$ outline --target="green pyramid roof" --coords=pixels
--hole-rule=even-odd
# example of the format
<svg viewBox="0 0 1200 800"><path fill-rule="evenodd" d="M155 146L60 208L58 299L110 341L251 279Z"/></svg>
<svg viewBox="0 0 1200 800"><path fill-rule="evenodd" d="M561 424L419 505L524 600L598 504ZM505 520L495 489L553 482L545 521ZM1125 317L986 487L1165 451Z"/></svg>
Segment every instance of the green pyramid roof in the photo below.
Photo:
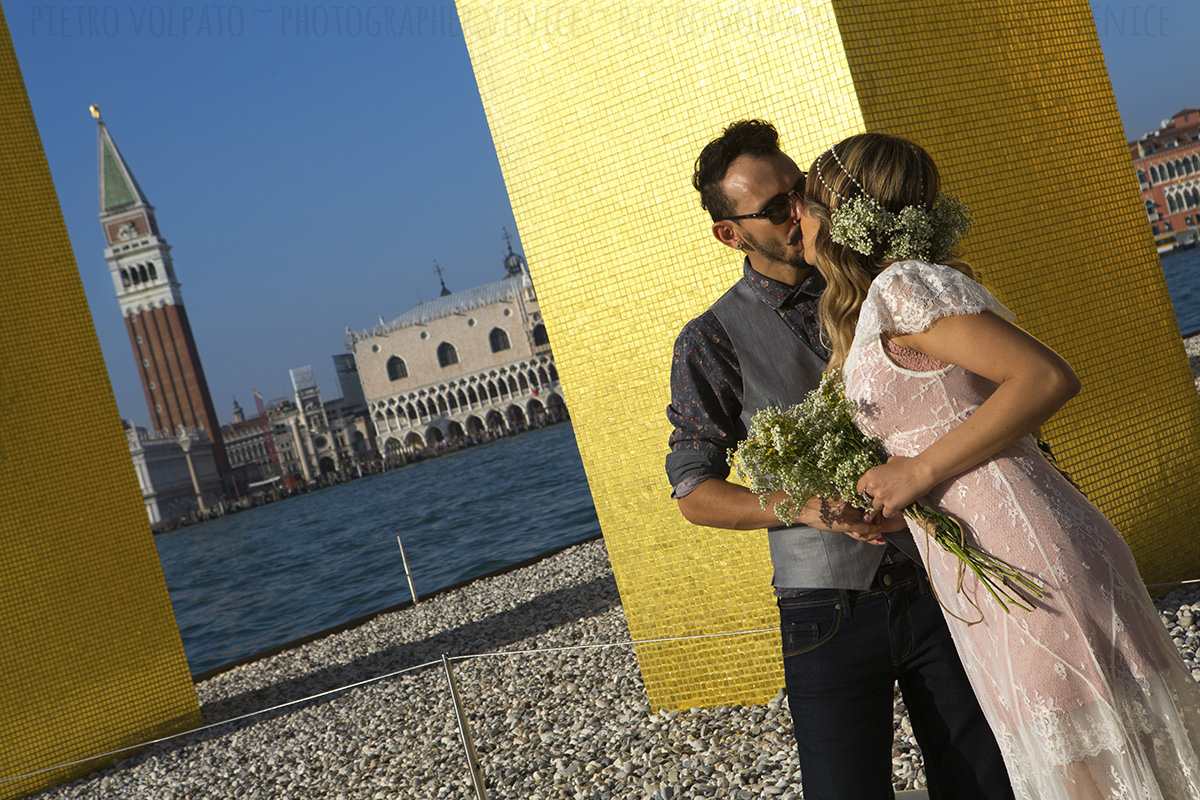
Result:
<svg viewBox="0 0 1200 800"><path fill-rule="evenodd" d="M99 144L100 211L102 216L137 206L149 204L136 180L123 159L102 120L98 122Z"/></svg>

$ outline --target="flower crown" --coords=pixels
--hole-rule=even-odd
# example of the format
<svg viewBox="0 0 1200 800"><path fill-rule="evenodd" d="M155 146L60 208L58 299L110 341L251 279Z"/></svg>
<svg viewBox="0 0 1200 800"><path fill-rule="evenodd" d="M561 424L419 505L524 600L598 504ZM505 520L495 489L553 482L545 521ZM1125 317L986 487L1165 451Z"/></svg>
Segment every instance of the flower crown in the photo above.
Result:
<svg viewBox="0 0 1200 800"><path fill-rule="evenodd" d="M932 211L912 204L905 206L897 213L890 212L866 192L841 161L832 145L818 160L816 167L817 176L826 190L841 201L831 213L831 239L863 255L871 256L883 245L883 257L894 260L914 259L935 262L947 261L954 253L960 238L968 233L973 221L971 211L955 196L938 191ZM821 172L821 163L828 153L861 193L848 200L827 184Z"/></svg>

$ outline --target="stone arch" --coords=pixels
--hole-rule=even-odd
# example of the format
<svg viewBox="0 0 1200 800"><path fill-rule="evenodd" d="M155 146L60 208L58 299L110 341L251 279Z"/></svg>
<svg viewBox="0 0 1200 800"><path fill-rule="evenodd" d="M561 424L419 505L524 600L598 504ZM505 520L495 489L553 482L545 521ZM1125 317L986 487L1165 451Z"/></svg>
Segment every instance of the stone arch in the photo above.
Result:
<svg viewBox="0 0 1200 800"><path fill-rule="evenodd" d="M552 419L559 421L567 419L569 417L565 404L560 396L556 394L550 394L546 400L547 412Z"/></svg>
<svg viewBox="0 0 1200 800"><path fill-rule="evenodd" d="M425 448L425 443L420 434L415 431L411 431L404 439L404 443L406 447L417 449Z"/></svg>
<svg viewBox="0 0 1200 800"><path fill-rule="evenodd" d="M437 356L439 364L442 368L459 363L459 359L456 348L451 344L447 342L441 342L437 349Z"/></svg>
<svg viewBox="0 0 1200 800"><path fill-rule="evenodd" d="M331 473L336 471L337 467L336 463L332 457L328 456L325 456L319 459L319 469L322 474Z"/></svg>
<svg viewBox="0 0 1200 800"><path fill-rule="evenodd" d="M519 405L513 404L506 409L506 416L511 428L520 429L526 426L526 417L524 411Z"/></svg>
<svg viewBox="0 0 1200 800"><path fill-rule="evenodd" d="M521 391L528 391L530 387L527 379L524 373L518 373L518 385Z"/></svg>
<svg viewBox="0 0 1200 800"><path fill-rule="evenodd" d="M540 425L545 424L547 416L544 405L536 398L530 400L526 405L526 413L531 424Z"/></svg>
<svg viewBox="0 0 1200 800"><path fill-rule="evenodd" d="M466 421L466 430L471 436L476 437L480 436L487 430L482 420L477 415L470 415Z"/></svg>
<svg viewBox="0 0 1200 800"><path fill-rule="evenodd" d="M504 417L499 411L492 409L486 416L486 425L489 430L500 433L504 432L506 428Z"/></svg>
<svg viewBox="0 0 1200 800"><path fill-rule="evenodd" d="M508 334L502 328L496 327L491 330L489 334L489 344L493 353L500 352L511 348L511 343Z"/></svg>
<svg viewBox="0 0 1200 800"><path fill-rule="evenodd" d="M451 442L458 442L465 438L465 432L461 424L456 421L451 421L448 425L446 435Z"/></svg>

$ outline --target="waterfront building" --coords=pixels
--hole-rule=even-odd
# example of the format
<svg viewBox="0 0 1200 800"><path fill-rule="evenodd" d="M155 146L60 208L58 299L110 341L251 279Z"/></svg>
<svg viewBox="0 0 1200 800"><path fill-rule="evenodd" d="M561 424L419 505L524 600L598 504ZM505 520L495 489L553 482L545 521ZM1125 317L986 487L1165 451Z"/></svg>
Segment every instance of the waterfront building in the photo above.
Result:
<svg viewBox="0 0 1200 800"><path fill-rule="evenodd" d="M526 263L510 246L504 261L506 276L500 281L454 293L443 287L443 294L363 333L347 331L346 352L353 356L377 443L385 458L391 463L421 449L482 440L567 418L554 359Z"/></svg>
<svg viewBox="0 0 1200 800"><path fill-rule="evenodd" d="M229 464L215 412L168 245L158 226L154 211L115 144L95 105L91 110L97 121L99 144L99 216L107 245L104 253L137 364L154 432L161 438L175 436L179 429L203 431L211 445L207 450L219 475L227 472Z"/></svg>
<svg viewBox="0 0 1200 800"><path fill-rule="evenodd" d="M202 429L181 428L173 435L164 431L155 432L126 424L125 432L147 515L152 526L173 522L200 514L222 512L222 480L212 453L213 442Z"/></svg>
<svg viewBox="0 0 1200 800"><path fill-rule="evenodd" d="M1162 253L1174 246L1193 244L1200 233L1200 109L1182 109L1159 128L1128 144L1151 228Z"/></svg>
<svg viewBox="0 0 1200 800"><path fill-rule="evenodd" d="M289 490L330 481L334 477L357 477L379 457L374 444L374 431L367 417L365 403L357 403L352 395L323 401L310 365L290 370L294 393L293 397L276 400L262 407L260 415L248 420L235 399L233 411L234 421L222 429L234 475L242 492L251 493L273 487ZM348 365L335 356L335 364L342 374L356 375L352 362ZM263 427L261 413L265 413L269 425ZM361 387L354 386L352 392L361 393Z"/></svg>

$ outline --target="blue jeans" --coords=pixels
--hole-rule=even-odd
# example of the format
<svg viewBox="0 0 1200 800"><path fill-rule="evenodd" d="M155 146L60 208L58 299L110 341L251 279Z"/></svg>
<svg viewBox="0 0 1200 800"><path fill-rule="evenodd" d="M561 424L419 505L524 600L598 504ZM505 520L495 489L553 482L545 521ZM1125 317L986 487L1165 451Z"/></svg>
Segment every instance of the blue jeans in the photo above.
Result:
<svg viewBox="0 0 1200 800"><path fill-rule="evenodd" d="M1003 760L958 657L943 615L920 567L909 563L882 568L870 591L817 589L779 600L786 686L800 758L804 796L813 800L892 800L893 688L898 681L924 761L931 800L1011 800L1013 795Z"/></svg>

